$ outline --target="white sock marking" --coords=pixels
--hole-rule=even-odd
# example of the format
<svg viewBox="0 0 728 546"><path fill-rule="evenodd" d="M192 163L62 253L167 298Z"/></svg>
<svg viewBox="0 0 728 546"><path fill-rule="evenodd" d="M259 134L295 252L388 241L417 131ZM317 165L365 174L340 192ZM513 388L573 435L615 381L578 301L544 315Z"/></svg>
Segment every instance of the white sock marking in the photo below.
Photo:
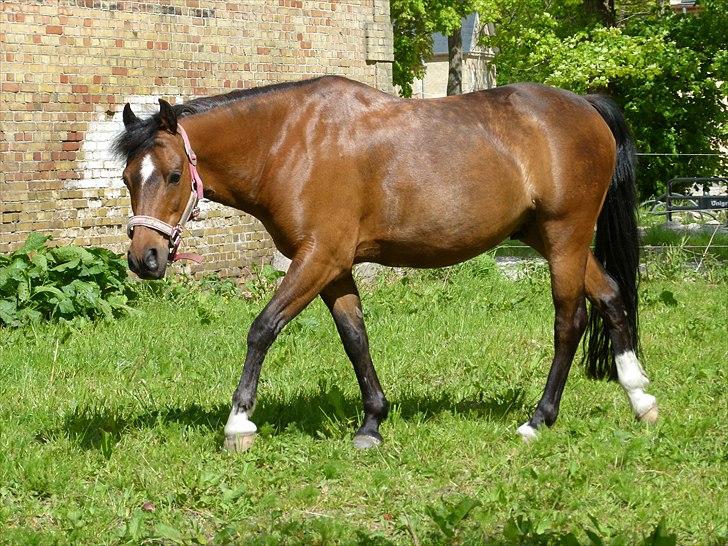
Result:
<svg viewBox="0 0 728 546"><path fill-rule="evenodd" d="M143 159L141 163L140 172L140 176L141 184L143 184L149 180L154 173L155 167L150 154L146 154Z"/></svg>
<svg viewBox="0 0 728 546"><path fill-rule="evenodd" d="M232 409L224 429L225 436L229 436L238 434L245 435L253 435L257 430L256 425L251 421L248 418L247 412L236 413Z"/></svg>
<svg viewBox="0 0 728 546"><path fill-rule="evenodd" d="M522 437L524 441L528 442L532 440L537 438L537 432L527 421L517 429L517 433Z"/></svg>
<svg viewBox="0 0 728 546"><path fill-rule="evenodd" d="M655 397L644 392L644 388L650 383L633 351L628 351L618 355L615 359L619 381L627 394L636 417L640 417L657 404Z"/></svg>

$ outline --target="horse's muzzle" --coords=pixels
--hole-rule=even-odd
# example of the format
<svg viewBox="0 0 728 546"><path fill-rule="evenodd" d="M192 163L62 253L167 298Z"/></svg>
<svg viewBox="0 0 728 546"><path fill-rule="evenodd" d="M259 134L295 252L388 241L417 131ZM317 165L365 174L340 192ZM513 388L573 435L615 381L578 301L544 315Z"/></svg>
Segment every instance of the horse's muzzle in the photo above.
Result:
<svg viewBox="0 0 728 546"><path fill-rule="evenodd" d="M143 251L143 255L141 260L136 257L130 250L127 255L129 269L143 279L159 279L164 277L167 264L166 256L161 256L157 248L148 248Z"/></svg>

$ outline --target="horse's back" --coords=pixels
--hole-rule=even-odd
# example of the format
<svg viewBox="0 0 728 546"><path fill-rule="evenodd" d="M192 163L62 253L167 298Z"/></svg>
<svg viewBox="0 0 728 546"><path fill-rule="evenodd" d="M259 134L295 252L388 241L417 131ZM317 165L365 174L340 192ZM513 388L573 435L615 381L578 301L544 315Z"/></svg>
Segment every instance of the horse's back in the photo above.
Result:
<svg viewBox="0 0 728 546"><path fill-rule="evenodd" d="M588 186L593 180L572 181L574 169L584 173L593 167L576 165L575 161L591 162L581 156L581 147L593 137L586 129L568 127L569 123L583 126L593 113L583 99L567 92L534 85L518 85L441 99L388 102L366 114L362 123L368 127L362 146L368 176L363 182L365 200L358 259L413 266L439 266L458 262L483 252L519 230L522 225L541 212L556 214L563 212L566 194L573 191L580 194L582 184ZM603 187L592 199L598 207L609 178L607 171L598 185Z"/></svg>
<svg viewBox="0 0 728 546"><path fill-rule="evenodd" d="M318 81L300 105L309 128L307 150L321 170L311 169L307 183L308 208L327 209L328 218L356 240L355 260L424 267L446 265L467 259L496 245L538 215L562 215L580 198L598 210L611 175L614 150L610 132L594 109L584 99L569 92L535 84L520 84L440 99L403 100L344 78L330 77Z"/></svg>

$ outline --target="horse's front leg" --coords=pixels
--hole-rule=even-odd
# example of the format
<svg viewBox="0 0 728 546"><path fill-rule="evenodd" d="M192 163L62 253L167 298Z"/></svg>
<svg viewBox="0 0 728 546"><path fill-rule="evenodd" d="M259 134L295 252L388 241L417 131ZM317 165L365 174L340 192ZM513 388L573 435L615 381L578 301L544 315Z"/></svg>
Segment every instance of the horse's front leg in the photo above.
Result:
<svg viewBox="0 0 728 546"><path fill-rule="evenodd" d="M308 252L299 254L294 258L285 277L271 300L253 322L247 338L247 352L242 375L232 400L232 408L224 430L225 434L225 449L232 451L244 451L252 445L257 429L255 425L250 419L255 406L257 387L263 361L269 348L284 326L304 309L342 270L332 266L330 259L320 259L317 254Z"/></svg>
<svg viewBox="0 0 728 546"><path fill-rule="evenodd" d="M353 366L361 391L364 409L364 421L354 437L354 446L358 448L369 448L380 444L382 440L379 430L380 423L386 418L389 406L381 387L370 356L368 338L364 323L359 294L350 272L345 276L333 282L321 292L321 296L328 307L333 317L345 350Z"/></svg>

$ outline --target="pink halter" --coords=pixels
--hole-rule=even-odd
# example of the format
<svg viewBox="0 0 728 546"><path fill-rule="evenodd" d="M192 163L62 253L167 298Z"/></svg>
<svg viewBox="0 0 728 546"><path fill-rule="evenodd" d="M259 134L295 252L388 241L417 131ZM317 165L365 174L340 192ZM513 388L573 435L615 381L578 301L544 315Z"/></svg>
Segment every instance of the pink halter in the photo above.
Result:
<svg viewBox="0 0 728 546"><path fill-rule="evenodd" d="M141 215L131 216L127 226L127 235L132 238L134 226L144 226L156 230L169 238L169 260L173 262L184 259L202 263L202 256L192 253L178 253L177 251L181 243L184 226L188 220L197 220L199 213L198 203L203 196L203 187L202 180L197 169L197 158L191 146L187 134L182 125L178 123L177 130L183 140L191 176L191 193L187 204L177 225L173 226L161 220L150 216Z"/></svg>

